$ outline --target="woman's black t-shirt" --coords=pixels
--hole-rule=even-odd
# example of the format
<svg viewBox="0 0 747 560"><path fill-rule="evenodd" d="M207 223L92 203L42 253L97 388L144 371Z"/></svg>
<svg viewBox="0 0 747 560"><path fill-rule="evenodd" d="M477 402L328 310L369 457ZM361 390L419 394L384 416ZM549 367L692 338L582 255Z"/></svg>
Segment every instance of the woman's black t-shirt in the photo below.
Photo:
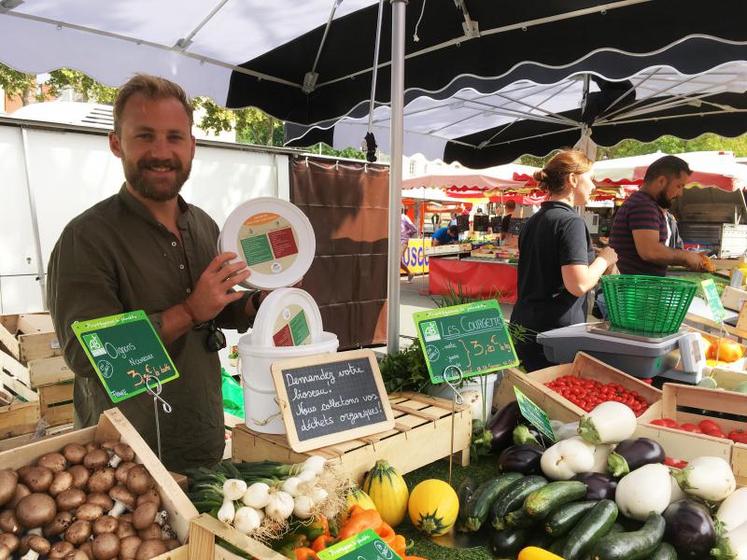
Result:
<svg viewBox="0 0 747 560"><path fill-rule="evenodd" d="M586 296L576 297L565 289L560 268L565 265L580 264L589 265L595 258L590 235L584 220L568 205L561 202L549 201L543 203L541 209L527 221L519 236L518 299L511 316L511 321L532 330L540 332L586 321Z"/></svg>

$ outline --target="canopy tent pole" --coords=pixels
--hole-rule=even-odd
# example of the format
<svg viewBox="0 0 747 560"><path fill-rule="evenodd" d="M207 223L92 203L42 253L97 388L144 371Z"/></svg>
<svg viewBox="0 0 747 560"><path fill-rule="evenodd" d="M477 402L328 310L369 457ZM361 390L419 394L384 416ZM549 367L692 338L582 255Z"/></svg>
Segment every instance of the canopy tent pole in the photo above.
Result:
<svg viewBox="0 0 747 560"><path fill-rule="evenodd" d="M391 154L389 194L388 263L388 285L387 350L390 355L399 352L400 318L400 220L403 146L404 80L405 38L405 16L406 0L391 0L392 8L391 81L391 123L390 132L391 136L390 149Z"/></svg>

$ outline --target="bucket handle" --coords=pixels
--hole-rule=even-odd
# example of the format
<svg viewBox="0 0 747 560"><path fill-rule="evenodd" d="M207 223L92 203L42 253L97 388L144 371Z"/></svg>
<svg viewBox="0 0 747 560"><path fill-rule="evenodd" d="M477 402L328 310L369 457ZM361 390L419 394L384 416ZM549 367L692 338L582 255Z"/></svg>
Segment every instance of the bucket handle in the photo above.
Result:
<svg viewBox="0 0 747 560"><path fill-rule="evenodd" d="M276 418L281 416L283 414L280 412L278 412L264 419L257 419L253 417L250 417L250 420L254 423L259 426L264 426L268 424ZM273 398L274 402L280 407L280 404L277 398Z"/></svg>

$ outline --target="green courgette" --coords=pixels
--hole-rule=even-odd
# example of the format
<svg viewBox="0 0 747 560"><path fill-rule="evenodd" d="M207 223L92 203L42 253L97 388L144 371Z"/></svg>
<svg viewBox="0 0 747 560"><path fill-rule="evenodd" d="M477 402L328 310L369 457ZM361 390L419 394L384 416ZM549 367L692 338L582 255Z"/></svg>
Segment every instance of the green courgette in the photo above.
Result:
<svg viewBox="0 0 747 560"><path fill-rule="evenodd" d="M470 477L465 477L457 488L457 493L459 504L459 511L456 526L456 531L467 531L466 526L466 522L468 507L476 489L476 482Z"/></svg>
<svg viewBox="0 0 747 560"><path fill-rule="evenodd" d="M528 516L524 508L522 507L508 513L504 518L504 523L507 528L527 528L537 523L537 520Z"/></svg>
<svg viewBox="0 0 747 560"><path fill-rule="evenodd" d="M548 484L528 496L524 504L524 508L529 516L538 519L544 519L551 511L560 506L567 503L583 499L587 491L587 485L578 481L556 481Z"/></svg>
<svg viewBox="0 0 747 560"><path fill-rule="evenodd" d="M593 548L592 560L641 560L649 557L655 551L662 541L665 529L665 519L661 516L652 512L640 530L609 534L599 540Z"/></svg>
<svg viewBox="0 0 747 560"><path fill-rule="evenodd" d="M518 553L524 546L527 540L527 531L523 529L507 529L500 531L493 531L489 540L489 548L494 557L499 558L515 558Z"/></svg>
<svg viewBox="0 0 747 560"><path fill-rule="evenodd" d="M478 531L486 520L493 504L499 496L513 484L524 478L523 474L515 473L508 473L498 476L481 484L475 491L467 506L464 525L467 531Z"/></svg>
<svg viewBox="0 0 747 560"><path fill-rule="evenodd" d="M550 514L545 521L544 526L546 533L554 537L559 537L568 533L575 525L598 501L594 500L595 501L575 502L569 503L559 507Z"/></svg>
<svg viewBox="0 0 747 560"><path fill-rule="evenodd" d="M504 518L507 514L521 507L528 495L546 485L547 481L543 477L536 475L529 475L511 484L495 501L491 509L491 523L495 529L500 530L505 529Z"/></svg>
<svg viewBox="0 0 747 560"><path fill-rule="evenodd" d="M648 560L678 560L678 556L676 551L674 547L670 544L663 541Z"/></svg>
<svg viewBox="0 0 747 560"><path fill-rule="evenodd" d="M607 534L617 519L618 513L618 508L615 502L611 500L603 499L593 506L568 534L568 540L560 555L566 560L580 560L589 549L598 541Z"/></svg>
<svg viewBox="0 0 747 560"><path fill-rule="evenodd" d="M567 537L562 537L559 539L557 539L552 542L548 550L554 554L559 556L561 553L567 542Z"/></svg>

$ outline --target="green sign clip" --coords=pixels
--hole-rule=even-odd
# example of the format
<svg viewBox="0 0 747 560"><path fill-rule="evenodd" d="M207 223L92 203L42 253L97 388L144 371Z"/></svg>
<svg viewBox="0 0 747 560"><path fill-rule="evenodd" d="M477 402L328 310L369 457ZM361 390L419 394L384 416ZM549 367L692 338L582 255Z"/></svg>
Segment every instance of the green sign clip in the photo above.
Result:
<svg viewBox="0 0 747 560"><path fill-rule="evenodd" d="M514 390L517 402L523 417L528 421L547 438L552 442L556 442L556 438L548 417L546 413L530 399L518 388L514 385Z"/></svg>
<svg viewBox="0 0 747 560"><path fill-rule="evenodd" d="M347 539L328 548L319 551L318 556L320 560L401 560L401 557L397 554L371 529L367 530Z"/></svg>
<svg viewBox="0 0 747 560"><path fill-rule="evenodd" d="M726 315L726 312L720 298L715 284L712 278L701 282L705 297L713 316L713 320L717 322L723 322Z"/></svg>
<svg viewBox="0 0 747 560"><path fill-rule="evenodd" d="M153 326L144 311L140 310L91 320L76 322L72 325L72 329L97 374L113 402L117 403L140 394L150 389L155 390L157 386L178 378L179 374L171 358L165 349Z"/></svg>

